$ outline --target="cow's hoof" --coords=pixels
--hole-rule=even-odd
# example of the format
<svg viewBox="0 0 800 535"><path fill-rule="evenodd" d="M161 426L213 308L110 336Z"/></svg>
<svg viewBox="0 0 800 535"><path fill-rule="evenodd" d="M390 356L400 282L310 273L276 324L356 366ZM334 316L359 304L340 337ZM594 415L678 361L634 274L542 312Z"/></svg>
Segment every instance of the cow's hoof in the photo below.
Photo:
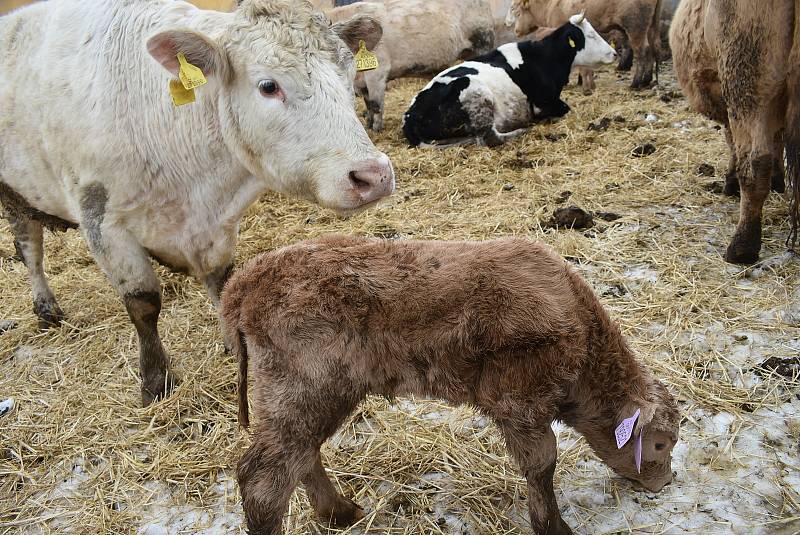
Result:
<svg viewBox="0 0 800 535"><path fill-rule="evenodd" d="M739 186L738 181L733 183L726 180L725 184L723 188L723 194L730 197L740 197L740 190Z"/></svg>
<svg viewBox="0 0 800 535"><path fill-rule="evenodd" d="M379 133L383 131L383 123L381 122L375 121L372 127L372 130L377 133Z"/></svg>
<svg viewBox="0 0 800 535"><path fill-rule="evenodd" d="M773 174L771 178L771 191L778 193L785 193L785 183L783 174Z"/></svg>
<svg viewBox="0 0 800 535"><path fill-rule="evenodd" d="M38 328L41 330L46 330L50 328L59 326L65 318L65 314L60 308L58 304L54 301L42 300L38 299L34 301L34 311L38 318Z"/></svg>
<svg viewBox="0 0 800 535"><path fill-rule="evenodd" d="M318 512L318 516L321 521L338 528L345 528L354 524L365 517L364 511L356 504L352 501L342 497L331 509Z"/></svg>
<svg viewBox="0 0 800 535"><path fill-rule="evenodd" d="M594 89L592 88L590 88L584 87L582 90L583 95L588 96L592 95L594 93Z"/></svg>
<svg viewBox="0 0 800 535"><path fill-rule="evenodd" d="M181 383L178 377L170 370L165 373L157 374L143 381L141 388L142 406L146 407L156 401L164 398L170 395L173 390Z"/></svg>
<svg viewBox="0 0 800 535"><path fill-rule="evenodd" d="M755 244L751 241L739 239L736 235L726 250L725 259L728 263L750 265L754 263L758 260L760 251L760 240L755 242Z"/></svg>

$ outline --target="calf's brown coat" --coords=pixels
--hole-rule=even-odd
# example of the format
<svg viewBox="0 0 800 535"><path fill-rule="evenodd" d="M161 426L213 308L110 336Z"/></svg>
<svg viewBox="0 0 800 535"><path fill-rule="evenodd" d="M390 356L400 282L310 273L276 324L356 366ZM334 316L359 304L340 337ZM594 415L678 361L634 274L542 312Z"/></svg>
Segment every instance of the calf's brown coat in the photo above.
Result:
<svg viewBox="0 0 800 535"><path fill-rule="evenodd" d="M572 267L543 245L519 239L503 239L485 242L439 242L385 241L335 235L290 246L256 257L230 279L222 296L222 313L240 363L240 422L248 425L247 384L248 354L254 382L254 409L258 416L251 446L239 462L238 475L245 515L251 534L282 534L282 519L295 486L302 482L319 517L341 525L354 522L363 515L359 507L336 492L321 463L319 449L367 394L427 396L473 406L494 420L527 481L530 518L536 534L566 534L572 532L560 516L552 484L557 448L551 422L558 418L582 433L596 453L620 474L656 491L671 480L671 452L678 435L678 414L674 400L663 385L639 363L593 293ZM615 427L638 408L642 412L636 429L643 432L643 460L641 474L635 469L632 441L618 450L614 438Z"/></svg>

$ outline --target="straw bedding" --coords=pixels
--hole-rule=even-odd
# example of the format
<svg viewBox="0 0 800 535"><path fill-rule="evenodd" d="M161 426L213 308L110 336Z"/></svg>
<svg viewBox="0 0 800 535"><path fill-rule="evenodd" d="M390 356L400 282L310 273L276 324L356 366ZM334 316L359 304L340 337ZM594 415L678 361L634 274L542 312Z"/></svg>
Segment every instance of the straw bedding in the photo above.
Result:
<svg viewBox="0 0 800 535"><path fill-rule="evenodd" d="M598 92L588 98L571 86L564 94L573 111L561 122L541 126L502 148L408 149L398 124L406 104L425 81L414 79L392 82L387 97L386 131L372 138L394 160L399 191L380 207L345 220L310 205L269 193L251 208L244 219L237 254L242 261L266 250L333 231L400 239L483 239L512 234L543 240L574 262L600 295L640 355L679 397L685 418L675 456L676 481L659 494L639 493L597 461L579 436L558 425L560 451L555 483L564 518L578 533L797 533L800 529L800 407L796 360L800 349L800 261L783 246L788 229L786 200L772 194L765 207L762 262L750 268L726 264L721 258L737 218L737 202L712 191L724 171L728 154L721 131L689 110L667 72L659 89L635 93L627 89L628 80L609 69L598 74ZM46 270L69 321L59 329L37 332L25 267L15 259L8 225L0 222L0 318L19 324L0 335L0 400L14 396L17 408L0 418L0 533L237 533L244 530L233 470L250 437L236 426L235 362L224 353L213 309L197 281L159 269L164 285L160 332L184 383L171 398L145 409L139 407L136 337L120 302L76 231L46 236ZM528 533L524 485L491 424L470 410L417 399L369 399L322 451L337 486L367 509L367 518L347 533ZM293 498L286 524L290 534L329 532L315 520L302 490ZM593 226L583 231L548 226L554 209L573 205L595 213ZM700 164L713 166L713 176L698 176Z"/></svg>

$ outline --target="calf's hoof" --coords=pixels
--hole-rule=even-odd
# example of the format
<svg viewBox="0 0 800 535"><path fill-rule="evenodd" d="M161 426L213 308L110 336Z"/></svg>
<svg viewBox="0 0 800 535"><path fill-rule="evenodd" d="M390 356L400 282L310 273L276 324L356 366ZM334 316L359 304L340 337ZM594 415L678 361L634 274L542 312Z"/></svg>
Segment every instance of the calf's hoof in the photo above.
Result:
<svg viewBox="0 0 800 535"><path fill-rule="evenodd" d="M164 398L170 395L173 390L180 384L178 377L171 371L153 375L153 376L143 380L141 388L142 406L146 407L156 401Z"/></svg>
<svg viewBox="0 0 800 535"><path fill-rule="evenodd" d="M735 175L727 174L725 178L725 183L723 189L723 194L730 197L740 197L740 186L738 180Z"/></svg>
<svg viewBox="0 0 800 535"><path fill-rule="evenodd" d="M317 514L320 521L338 528L345 528L354 524L365 517L364 511L356 504L352 501L342 497L332 508L320 511Z"/></svg>
<svg viewBox="0 0 800 535"><path fill-rule="evenodd" d="M594 89L593 88L583 87L582 91L583 95L588 96L592 95L594 93Z"/></svg>
<svg viewBox="0 0 800 535"><path fill-rule="evenodd" d="M573 532L563 519L559 517L557 520L553 520L548 523L543 529L533 529L537 535L573 535Z"/></svg>

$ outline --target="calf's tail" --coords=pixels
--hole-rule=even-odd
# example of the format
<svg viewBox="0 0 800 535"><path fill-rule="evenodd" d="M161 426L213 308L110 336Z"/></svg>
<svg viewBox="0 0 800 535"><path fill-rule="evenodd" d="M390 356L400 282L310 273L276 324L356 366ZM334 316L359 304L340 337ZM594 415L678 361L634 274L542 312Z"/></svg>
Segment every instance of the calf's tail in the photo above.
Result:
<svg viewBox="0 0 800 535"><path fill-rule="evenodd" d="M248 379L248 357L246 340L243 333L237 329L234 338L232 352L237 356L238 364L238 380L237 384L238 404L238 421L240 425L245 428L249 427Z"/></svg>
<svg viewBox="0 0 800 535"><path fill-rule="evenodd" d="M784 137L786 156L786 169L787 177L790 182L790 204L789 213L791 229L786 242L787 247L794 250L796 246L800 224L800 9L795 9L792 44L789 57L787 77L788 103L786 113L786 123Z"/></svg>

